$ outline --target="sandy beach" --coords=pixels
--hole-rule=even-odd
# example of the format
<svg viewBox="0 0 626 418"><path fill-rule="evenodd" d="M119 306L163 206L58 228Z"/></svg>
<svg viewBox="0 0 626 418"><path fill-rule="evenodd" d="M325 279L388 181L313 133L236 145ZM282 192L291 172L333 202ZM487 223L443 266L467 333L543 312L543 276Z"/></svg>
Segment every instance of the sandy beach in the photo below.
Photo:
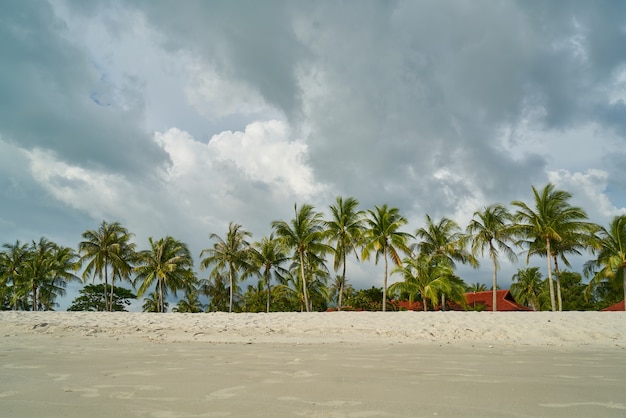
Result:
<svg viewBox="0 0 626 418"><path fill-rule="evenodd" d="M495 417L582 416L622 417L626 415L626 314L622 312L506 313L474 312L355 312L244 314L175 314L56 312L0 312L0 416L5 417L220 417L346 417L491 416Z"/></svg>

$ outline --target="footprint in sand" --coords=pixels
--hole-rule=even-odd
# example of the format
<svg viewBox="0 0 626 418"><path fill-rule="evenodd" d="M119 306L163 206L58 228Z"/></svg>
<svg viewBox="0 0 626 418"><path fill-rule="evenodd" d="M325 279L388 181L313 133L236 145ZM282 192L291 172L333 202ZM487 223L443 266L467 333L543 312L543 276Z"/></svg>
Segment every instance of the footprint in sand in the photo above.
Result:
<svg viewBox="0 0 626 418"><path fill-rule="evenodd" d="M208 400L215 399L228 399L237 396L237 393L233 393L245 389L245 386L235 386L233 387L227 388L219 390L212 392L206 397Z"/></svg>
<svg viewBox="0 0 626 418"><path fill-rule="evenodd" d="M47 376L55 378L52 380L57 381L64 381L68 379L71 375L69 374L51 373L47 373Z"/></svg>
<svg viewBox="0 0 626 418"><path fill-rule="evenodd" d="M82 397L89 398L100 397L99 390L95 388L64 388L64 391L69 393L70 392L83 392L79 395Z"/></svg>

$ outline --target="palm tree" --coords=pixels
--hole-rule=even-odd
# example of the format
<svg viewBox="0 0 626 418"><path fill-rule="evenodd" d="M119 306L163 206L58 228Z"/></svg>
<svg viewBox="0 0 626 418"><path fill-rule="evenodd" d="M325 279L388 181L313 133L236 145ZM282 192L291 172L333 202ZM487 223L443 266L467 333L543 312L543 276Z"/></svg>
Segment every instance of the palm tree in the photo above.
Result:
<svg viewBox="0 0 626 418"><path fill-rule="evenodd" d="M416 257L408 257L404 259L403 265L395 267L390 274L401 273L405 281L393 283L390 287L390 292L395 293L404 293L409 295L409 303L412 303L415 297L421 296L422 305L424 311L428 311L428 300L430 300L433 306L437 305L440 295L444 293L450 293L452 289L451 277L453 276L453 270L450 265L438 262L431 256L424 254L420 254Z"/></svg>
<svg viewBox="0 0 626 418"><path fill-rule="evenodd" d="M79 251L82 255L81 262L89 261L83 273L83 280L86 280L90 275L97 276L102 280L104 276L104 291L108 290L108 275L109 267L113 268L112 284L116 274L123 278L128 278L132 268L130 264L134 254L134 244L130 244L129 241L132 236L119 222L108 223L104 220L97 230L87 230L82 235L84 240L79 243ZM105 295L105 300L106 310L110 310L111 304L109 301L109 296ZM113 286L111 286L111 292L113 292Z"/></svg>
<svg viewBox="0 0 626 418"><path fill-rule="evenodd" d="M173 312L182 313L198 313L204 311L205 307L200 301L198 296L198 292L194 289L188 289L185 293L184 297L178 301L177 305L172 310Z"/></svg>
<svg viewBox="0 0 626 418"><path fill-rule="evenodd" d="M572 196L569 192L555 189L554 185L550 183L544 187L540 194L534 186L532 188L535 200L535 209L529 207L526 203L514 200L511 204L519 208L515 216L514 233L520 238L518 244L527 248L527 263L531 255L542 249L547 259L548 269L548 280L552 312L557 310L554 287L552 276L552 259L555 252L552 247L560 242L564 242L562 250L571 249L575 245L583 244L589 240L583 237L591 233L595 229L592 224L585 222L587 215L583 209L572 206L568 202Z"/></svg>
<svg viewBox="0 0 626 418"><path fill-rule="evenodd" d="M55 244L43 237L37 242L33 241L28 251L22 271L22 279L18 287L16 296L20 296L31 293L31 307L32 311L39 310L38 291L41 286L43 286L50 277L53 260L53 255L55 248Z"/></svg>
<svg viewBox="0 0 626 418"><path fill-rule="evenodd" d="M341 197L337 197L336 204L330 206L332 219L326 223L326 228L329 235L330 241L335 243L334 250L334 268L335 272L342 266L342 272L338 290L338 304L337 309L341 310L342 301L346 279L346 261L348 253L354 253L358 260L357 248L364 230L363 219L363 211L357 211L358 201L350 197L345 200Z"/></svg>
<svg viewBox="0 0 626 418"><path fill-rule="evenodd" d="M17 240L14 244L4 244L3 246L6 250L0 253L3 268L2 271L1 283L3 288L7 289L7 298L11 303L14 310L18 309L19 299L16 295L16 292L23 276L22 271L26 256L28 255L28 245Z"/></svg>
<svg viewBox="0 0 626 418"><path fill-rule="evenodd" d="M469 292L474 293L487 291L487 288L485 284L477 282L476 282L466 287L466 291Z"/></svg>
<svg viewBox="0 0 626 418"><path fill-rule="evenodd" d="M152 312L156 313L161 311L161 305L158 291L154 291L149 294L147 298L144 298L144 302L142 306L142 312ZM169 303L167 302L163 302L164 310L167 310Z"/></svg>
<svg viewBox="0 0 626 418"><path fill-rule="evenodd" d="M308 294L307 276L309 272L311 260L315 260L320 264L324 264L323 256L333 249L323 242L324 236L322 214L315 211L313 206L305 204L298 210L297 205L294 205L295 218L289 223L282 221L273 221L272 226L277 236L282 242L285 247L293 249L294 252L293 257L297 262L300 269L300 278L302 289L303 300L307 313L311 310Z"/></svg>
<svg viewBox="0 0 626 418"><path fill-rule="evenodd" d="M335 275L333 280L330 285L329 292L330 300L339 308L343 303L339 297L340 295L340 291L343 293L344 299L354 293L355 291L352 285L345 282L344 278L340 275Z"/></svg>
<svg viewBox="0 0 626 418"><path fill-rule="evenodd" d="M592 289L602 283L608 283L613 289L617 290L621 287L623 294L624 300L626 300L626 215L621 215L613 218L608 229L600 227L597 237L597 247L594 251L596 258L585 263L584 272L586 277L593 276L589 284L589 288Z"/></svg>
<svg viewBox="0 0 626 418"><path fill-rule="evenodd" d="M437 223L433 222L432 218L426 214L426 226L421 228L416 231L416 237L422 241L413 246L420 254L432 256L434 262L447 265L454 269L456 261L464 264L468 263L477 269L479 263L474 256L465 249L468 237L462 233L460 227L451 219L444 217ZM442 292L442 309L445 310L445 298L446 292Z"/></svg>
<svg viewBox="0 0 626 418"><path fill-rule="evenodd" d="M193 264L192 257L187 245L177 240L170 236L154 241L152 237L149 238L150 250L141 251L138 256L138 264L134 269L136 276L136 281L142 281L137 293L137 297L141 297L156 280L158 303L159 312L165 312L165 306L164 295L170 289L175 297L177 290L188 287L188 283L196 278L192 270Z"/></svg>
<svg viewBox="0 0 626 418"><path fill-rule="evenodd" d="M514 252L508 243L513 241L513 236L511 226L512 216L502 204L494 204L484 208L483 212L479 211L474 212L473 217L467 228L468 234L471 234L472 246L471 251L474 256L483 256L485 248L487 248L493 267L493 296L492 294L493 312L497 311L497 272L500 266L498 260L499 250L503 252L507 256L510 261L514 262L517 258Z"/></svg>
<svg viewBox="0 0 626 418"><path fill-rule="evenodd" d="M223 239L215 233L210 234L210 239L216 240L212 248L203 249L200 256L206 255L206 258L202 259L200 265L200 269L203 270L213 265L219 270L227 270L229 279L230 290L229 297L229 313L233 311L233 297L234 287L237 280L237 273L241 270L245 271L252 269L252 264L250 248L250 244L246 241L246 237L251 237L251 233L243 229L241 225L231 222L229 225L226 237Z"/></svg>
<svg viewBox="0 0 626 418"><path fill-rule="evenodd" d="M381 255L384 259L384 271L382 311L386 311L388 269L388 257L396 266L401 265L400 251L410 255L411 251L407 245L408 239L412 237L409 233L398 231L401 227L407 224L407 220L401 216L398 208L389 208L386 204L380 207L376 206L375 210L368 210L369 216L365 218L366 229L364 235L364 246L362 252L362 258L365 260L369 259L371 253L375 252L375 264L377 264Z"/></svg>
<svg viewBox="0 0 626 418"><path fill-rule="evenodd" d="M217 269L213 269L208 279L200 279L198 285L199 293L209 298L209 302L206 310L212 312L221 311L226 311L228 308L228 295L230 291L227 284L228 280L226 274Z"/></svg>
<svg viewBox="0 0 626 418"><path fill-rule="evenodd" d="M263 237L260 242L255 242L252 247L251 255L255 265L262 270L262 276L265 281L266 293L266 312L270 313L271 287L271 282L272 274L277 275L283 274L287 271L281 265L287 261L288 257L280 241L274 238L273 233L268 237Z"/></svg>
<svg viewBox="0 0 626 418"><path fill-rule="evenodd" d="M528 306L534 311L538 310L540 307L540 296L542 292L543 283L542 276L538 267L519 269L512 277L513 282L510 287L511 293L518 303Z"/></svg>

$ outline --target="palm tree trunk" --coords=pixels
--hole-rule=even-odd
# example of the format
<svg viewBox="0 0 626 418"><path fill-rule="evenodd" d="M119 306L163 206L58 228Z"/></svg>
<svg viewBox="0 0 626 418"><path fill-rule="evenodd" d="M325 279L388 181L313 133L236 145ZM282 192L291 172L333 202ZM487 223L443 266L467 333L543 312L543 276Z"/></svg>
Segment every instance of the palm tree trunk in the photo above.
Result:
<svg viewBox="0 0 626 418"><path fill-rule="evenodd" d="M304 265L304 253L303 251L299 251L300 259L300 264L302 283L304 302L305 307L307 312L310 312L307 291L306 279Z"/></svg>
<svg viewBox="0 0 626 418"><path fill-rule="evenodd" d="M338 300L338 311L341 311L342 305L343 294L345 281L345 274L346 270L345 261L346 263L345 257L345 253L344 256L342 272L342 278L340 284Z"/></svg>
<svg viewBox="0 0 626 418"><path fill-rule="evenodd" d="M556 284L556 291L558 307L558 311L561 312L562 310L562 298L561 294L560 275L559 269L558 267L558 263L556 255L554 255L555 272Z"/></svg>
<svg viewBox="0 0 626 418"><path fill-rule="evenodd" d="M229 313L232 313L233 303L233 281L232 266L229 266L229 283L230 287L229 296Z"/></svg>
<svg viewBox="0 0 626 418"><path fill-rule="evenodd" d="M270 275L271 275L270 271L266 269L266 278L267 292L266 311L268 314L270 311L270 303L271 293L270 282L271 278Z"/></svg>
<svg viewBox="0 0 626 418"><path fill-rule="evenodd" d="M385 312L386 310L387 290L387 283L388 265L387 254L387 250L385 247L384 256L385 263L384 270L384 279L383 294L382 307L382 311Z"/></svg>
<svg viewBox="0 0 626 418"><path fill-rule="evenodd" d="M162 313L164 312L164 308L163 291L163 287L162 280L160 277L158 281L159 289L159 312Z"/></svg>
<svg viewBox="0 0 626 418"><path fill-rule="evenodd" d="M111 281L110 302L109 300L109 311L113 312L113 306L114 288L114 282L115 274L116 273L112 272Z"/></svg>
<svg viewBox="0 0 626 418"><path fill-rule="evenodd" d="M34 285L32 287L32 311L36 311L37 309L37 287L38 286Z"/></svg>
<svg viewBox="0 0 626 418"><path fill-rule="evenodd" d="M104 269L105 277L104 295L105 311L109 311L108 302L107 290L108 286L108 257L105 257Z"/></svg>
<svg viewBox="0 0 626 418"><path fill-rule="evenodd" d="M549 288L551 301L551 308L554 313L556 310L555 294L553 280L552 278L551 259L550 238L546 238L546 251L547 255L548 273Z"/></svg>
<svg viewBox="0 0 626 418"><path fill-rule="evenodd" d="M423 311L426 312L428 311L427 302L426 298L423 295L422 297Z"/></svg>
<svg viewBox="0 0 626 418"><path fill-rule="evenodd" d="M493 271L492 295L492 307L493 312L497 312L497 263L496 258L494 254L492 254L492 261L494 270Z"/></svg>
<svg viewBox="0 0 626 418"><path fill-rule="evenodd" d="M624 309L626 312L626 264L622 267L623 273L623 284L624 302Z"/></svg>

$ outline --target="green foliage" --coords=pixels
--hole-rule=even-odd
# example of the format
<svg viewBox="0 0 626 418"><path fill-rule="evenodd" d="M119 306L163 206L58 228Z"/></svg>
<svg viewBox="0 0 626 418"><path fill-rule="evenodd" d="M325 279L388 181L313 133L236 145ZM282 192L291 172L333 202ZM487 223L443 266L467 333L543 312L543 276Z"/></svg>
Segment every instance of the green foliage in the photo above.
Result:
<svg viewBox="0 0 626 418"><path fill-rule="evenodd" d="M83 279L103 280L100 303L89 286L73 303L72 309L120 309L114 286L117 281L136 279L139 297L150 290L152 296L143 300L145 311L167 311L166 296L184 290L185 296L175 307L176 311L194 311L205 308L197 302L200 296L208 296L207 311L320 311L330 306L350 306L355 309L385 309L388 301L387 290L399 299L422 300L425 306L445 306L446 299L463 304L465 285L454 273L455 263L462 262L477 266L476 256L490 256L493 266L493 288L497 289L498 258L503 253L515 262L515 255L510 245L511 237L528 255L547 257L552 268L547 268L548 280L543 280L540 269L519 269L511 289L518 301L539 310L561 308L568 310L600 309L623 299L626 279L626 216L616 216L607 228L588 223L583 210L569 204L571 195L549 184L540 191L533 187L534 205L513 201L517 211L513 217L502 204L491 205L475 213L464 233L454 221L445 217L436 222L426 214L426 226L417 230L416 237L399 230L408 222L397 209L384 205L365 212L357 210L358 200L337 198L326 219L310 205L294 206L295 216L290 222L273 221L274 235L251 244L246 239L252 235L232 221L224 238L211 234L215 244L202 252L201 269L211 268L207 278L198 281L193 270L193 259L186 245L170 237L149 241L150 248L137 253L129 232L117 222L102 222L98 229L84 232L78 246L80 257L70 248L62 247L44 238L27 243L4 244L0 253L0 309L29 310L55 309L57 298L64 295L67 282L78 279L75 274L83 266ZM382 295L369 289L355 291L346 280L346 257L352 255L359 261L358 250L363 261L375 256L375 262L385 259ZM592 280L586 287L577 273L560 272L557 262L569 267L567 256L591 250L595 258L584 265L584 274ZM405 279L386 289L390 262ZM326 261L331 253L334 259L332 281ZM413 264L422 257L428 261L422 267ZM259 281L241 292L252 277ZM476 285L468 291L484 291L484 285ZM556 293L551 277L556 276ZM472 251L465 250L470 242Z"/></svg>
<svg viewBox="0 0 626 418"><path fill-rule="evenodd" d="M113 298L112 311L127 311L127 307L131 305L131 299L136 299L136 295L127 289L119 286L112 289L110 285L106 288L104 283L98 284L90 284L86 285L79 291L80 295L73 300L71 306L66 310L71 311L106 311L111 308L110 301L105 300L108 296L113 289Z"/></svg>
<svg viewBox="0 0 626 418"><path fill-rule="evenodd" d="M353 294L346 297L345 306L353 310L378 311L382 309L383 293L383 289L372 286L371 288L358 290Z"/></svg>
<svg viewBox="0 0 626 418"><path fill-rule="evenodd" d="M165 294L170 291L176 296L177 291L181 289L188 289L191 283L196 283L196 277L192 270L193 260L187 245L170 236L157 240L149 238L150 249L143 251L138 255L137 264L134 270L137 275L136 280L142 282L136 294L140 297L155 283L158 300L159 312L166 312Z"/></svg>

